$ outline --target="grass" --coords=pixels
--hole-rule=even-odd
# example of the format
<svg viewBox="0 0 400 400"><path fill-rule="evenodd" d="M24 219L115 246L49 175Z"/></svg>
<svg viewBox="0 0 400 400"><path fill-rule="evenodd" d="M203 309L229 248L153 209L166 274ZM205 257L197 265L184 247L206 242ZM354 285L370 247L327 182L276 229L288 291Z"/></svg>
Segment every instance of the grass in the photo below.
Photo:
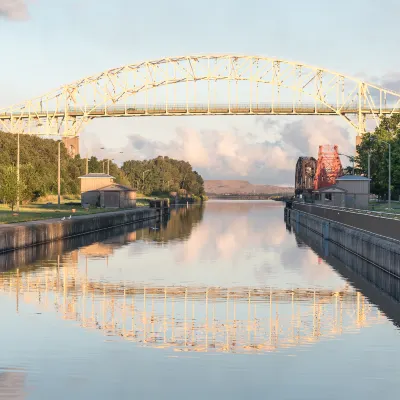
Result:
<svg viewBox="0 0 400 400"><path fill-rule="evenodd" d="M392 201L391 205L391 209L388 208L388 203L374 203L370 202L369 206L369 210L374 211L380 212L395 213L400 213L400 203L398 202Z"/></svg>
<svg viewBox="0 0 400 400"><path fill-rule="evenodd" d="M18 215L5 205L0 205L0 224L6 224L31 221L55 218L69 217L71 215L75 216L80 215L86 215L106 212L109 211L116 211L114 209L89 208L88 210L83 209L81 206L68 204L61 204L60 209L58 209L57 204L45 205L47 204L33 204L21 206ZM76 209L74 214L71 209Z"/></svg>

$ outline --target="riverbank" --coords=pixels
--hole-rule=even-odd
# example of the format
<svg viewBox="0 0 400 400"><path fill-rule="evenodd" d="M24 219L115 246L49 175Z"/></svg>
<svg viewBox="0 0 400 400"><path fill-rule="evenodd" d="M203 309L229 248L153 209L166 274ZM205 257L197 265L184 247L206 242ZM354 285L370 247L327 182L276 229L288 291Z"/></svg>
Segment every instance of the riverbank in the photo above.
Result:
<svg viewBox="0 0 400 400"><path fill-rule="evenodd" d="M69 219L61 220L61 218L13 224L8 224L0 225L0 253L6 252L68 238L116 227L148 220L160 218L165 213L165 209L147 208L140 208L138 209L125 210L78 216L73 216Z"/></svg>

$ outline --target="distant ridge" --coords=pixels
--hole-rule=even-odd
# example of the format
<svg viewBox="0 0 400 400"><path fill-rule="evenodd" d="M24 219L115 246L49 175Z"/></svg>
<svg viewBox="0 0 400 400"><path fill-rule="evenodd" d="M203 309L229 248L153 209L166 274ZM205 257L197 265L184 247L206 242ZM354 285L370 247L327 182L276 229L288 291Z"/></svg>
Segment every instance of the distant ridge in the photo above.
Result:
<svg viewBox="0 0 400 400"><path fill-rule="evenodd" d="M269 185L251 184L250 182L242 180L205 180L204 184L206 195L248 194L261 194L265 195L278 194L290 194L294 193L294 187L284 187L273 185Z"/></svg>

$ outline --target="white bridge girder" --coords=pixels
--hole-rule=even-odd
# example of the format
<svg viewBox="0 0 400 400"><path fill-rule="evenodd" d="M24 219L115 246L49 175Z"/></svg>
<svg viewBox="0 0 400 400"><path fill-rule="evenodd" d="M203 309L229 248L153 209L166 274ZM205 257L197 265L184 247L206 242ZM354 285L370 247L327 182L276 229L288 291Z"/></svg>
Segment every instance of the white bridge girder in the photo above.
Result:
<svg viewBox="0 0 400 400"><path fill-rule="evenodd" d="M381 116L400 113L400 94L333 71L300 63L267 57L239 55L201 55L167 58L119 67L82 79L33 99L0 110L0 130L12 133L65 136L76 136L92 118L145 116L198 115L340 115L361 135L366 131L365 123L367 116L379 124Z"/></svg>

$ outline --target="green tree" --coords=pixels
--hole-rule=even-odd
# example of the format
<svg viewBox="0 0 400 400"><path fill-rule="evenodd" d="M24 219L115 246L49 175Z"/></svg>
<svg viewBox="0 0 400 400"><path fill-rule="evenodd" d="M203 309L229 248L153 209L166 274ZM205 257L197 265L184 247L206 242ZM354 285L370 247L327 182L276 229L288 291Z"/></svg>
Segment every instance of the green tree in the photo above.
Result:
<svg viewBox="0 0 400 400"><path fill-rule="evenodd" d="M394 114L389 118L383 117L379 126L372 132L368 132L364 134L361 144L357 146L357 155L356 160L357 166L357 172L364 175L368 175L368 156L370 153L371 187L371 192L384 198L388 190L388 146L384 142L391 143L392 188L391 186L392 194L396 197L400 195L400 114Z"/></svg>
<svg viewBox="0 0 400 400"><path fill-rule="evenodd" d="M22 180L17 185L17 170L15 166L9 165L11 166L3 167L1 168L0 179L0 197L4 203L9 205L13 211L17 201L19 195L21 201L26 193L26 187Z"/></svg>

